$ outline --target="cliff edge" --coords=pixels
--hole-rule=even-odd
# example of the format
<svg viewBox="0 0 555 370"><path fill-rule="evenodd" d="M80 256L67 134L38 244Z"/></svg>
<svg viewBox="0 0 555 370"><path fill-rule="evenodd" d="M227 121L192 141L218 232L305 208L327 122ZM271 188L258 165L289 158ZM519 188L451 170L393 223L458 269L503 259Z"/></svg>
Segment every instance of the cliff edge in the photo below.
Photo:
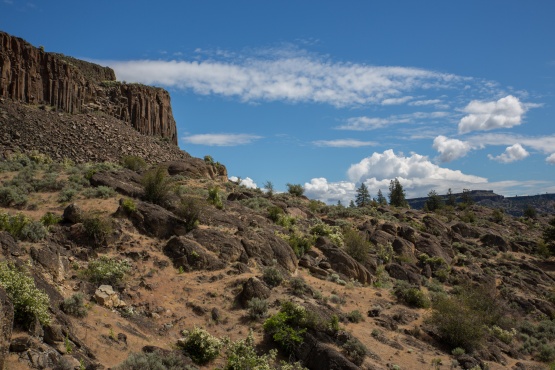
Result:
<svg viewBox="0 0 555 370"><path fill-rule="evenodd" d="M163 89L139 84L127 84L118 82L112 69L55 53L46 52L41 48L34 47L24 40L0 31L0 98L5 98L34 105L48 105L54 107L59 111L73 114L100 111L125 122L144 135L164 137L177 145L176 125L172 112L169 93Z"/></svg>

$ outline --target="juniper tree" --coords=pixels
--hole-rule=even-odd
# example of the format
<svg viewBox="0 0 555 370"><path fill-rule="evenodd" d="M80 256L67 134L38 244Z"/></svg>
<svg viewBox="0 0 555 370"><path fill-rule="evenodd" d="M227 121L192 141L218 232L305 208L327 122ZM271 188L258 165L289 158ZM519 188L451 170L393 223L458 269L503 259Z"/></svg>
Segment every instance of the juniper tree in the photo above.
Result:
<svg viewBox="0 0 555 370"><path fill-rule="evenodd" d="M381 189L379 189L377 195L376 202L380 204L381 205L386 205L387 203L387 201L385 197L381 191Z"/></svg>
<svg viewBox="0 0 555 370"><path fill-rule="evenodd" d="M442 198L440 195L439 196L435 190L431 190L428 194L428 198L425 203L425 208L429 211L434 211L443 207L444 203Z"/></svg>
<svg viewBox="0 0 555 370"><path fill-rule="evenodd" d="M356 190L357 194L355 199L355 203L357 207L362 207L366 206L370 204L371 200L370 194L367 187L364 183L361 183L360 187Z"/></svg>
<svg viewBox="0 0 555 370"><path fill-rule="evenodd" d="M405 195L405 191L397 178L390 181L389 189L389 193L390 205L397 207L404 207L408 206Z"/></svg>

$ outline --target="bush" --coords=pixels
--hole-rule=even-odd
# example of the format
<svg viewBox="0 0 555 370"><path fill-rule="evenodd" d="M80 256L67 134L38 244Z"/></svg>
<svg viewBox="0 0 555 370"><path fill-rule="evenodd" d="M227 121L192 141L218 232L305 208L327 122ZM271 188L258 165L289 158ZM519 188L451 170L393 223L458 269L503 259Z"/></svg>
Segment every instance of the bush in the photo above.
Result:
<svg viewBox="0 0 555 370"><path fill-rule="evenodd" d="M288 183L286 185L288 189L288 193L294 196L300 197L301 196L304 194L304 189L301 184L292 184Z"/></svg>
<svg viewBox="0 0 555 370"><path fill-rule="evenodd" d="M219 354L223 344L219 339L213 336L205 330L197 327L196 327L190 332L184 332L185 338L179 342L179 344L191 359L198 364L205 364L215 359Z"/></svg>
<svg viewBox="0 0 555 370"><path fill-rule="evenodd" d="M116 192L113 188L105 186L100 186L93 188L89 188L84 191L83 194L86 198L96 198L107 199L115 196Z"/></svg>
<svg viewBox="0 0 555 370"><path fill-rule="evenodd" d="M352 257L357 261L363 263L367 261L369 256L368 255L372 247L371 243L364 239L361 233L355 230L349 229L344 233L345 251Z"/></svg>
<svg viewBox="0 0 555 370"><path fill-rule="evenodd" d="M50 321L50 316L49 312L50 300L47 294L37 288L33 278L13 265L3 262L0 265L0 285L2 285L13 304L15 317L20 323L29 324L37 318L42 325L47 325Z"/></svg>
<svg viewBox="0 0 555 370"><path fill-rule="evenodd" d="M168 195L171 190L173 181L169 176L166 168L161 166L149 171L143 175L142 180L143 188L144 186L145 195L144 197L146 201L161 205L166 201Z"/></svg>
<svg viewBox="0 0 555 370"><path fill-rule="evenodd" d="M46 236L47 232L46 228L39 222L33 221L26 216L20 213L12 216L6 213L0 213L0 230L8 231L15 239L24 240L28 240L34 242L36 242L42 239Z"/></svg>
<svg viewBox="0 0 555 370"><path fill-rule="evenodd" d="M312 235L319 236L324 236L329 237L333 244L339 247L343 247L345 242L344 241L344 237L339 227L335 226L330 226L322 222L318 222L312 227L310 231Z"/></svg>
<svg viewBox="0 0 555 370"><path fill-rule="evenodd" d="M407 305L419 308L426 308L430 307L431 303L429 299L422 290L416 287L411 286L407 283L403 281L399 281L394 290L394 293L398 299Z"/></svg>
<svg viewBox="0 0 555 370"><path fill-rule="evenodd" d="M78 189L77 191L74 187L66 187L59 193L58 202L62 203L66 203L72 201L78 193Z"/></svg>
<svg viewBox="0 0 555 370"><path fill-rule="evenodd" d="M248 317L254 320L265 317L267 313L268 309L268 304L267 300L255 297L250 300L247 303L248 311Z"/></svg>
<svg viewBox="0 0 555 370"><path fill-rule="evenodd" d="M139 171L145 168L146 168L147 164L145 160L142 158L137 156L129 155L121 158L121 165L125 168L129 169L133 171Z"/></svg>
<svg viewBox="0 0 555 370"><path fill-rule="evenodd" d="M129 262L126 260L119 260L105 256L102 256L97 259L90 261L87 268L83 273L86 278L92 282L100 284L107 284L114 285L120 282L131 267Z"/></svg>
<svg viewBox="0 0 555 370"><path fill-rule="evenodd" d="M196 370L196 366L187 365L184 357L178 354L171 352L171 353L155 351L150 353L145 353L141 352L137 353L131 353L126 360L114 368L114 370Z"/></svg>
<svg viewBox="0 0 555 370"><path fill-rule="evenodd" d="M209 203L213 204L216 208L221 209L225 208L220 194L220 190L218 186L216 186L211 188L210 187L208 197L207 199Z"/></svg>
<svg viewBox="0 0 555 370"><path fill-rule="evenodd" d="M277 268L273 267L269 267L263 270L263 280L271 287L276 287L278 286L282 283L284 279L282 273Z"/></svg>
<svg viewBox="0 0 555 370"><path fill-rule="evenodd" d="M306 324L307 314L306 310L303 306L297 305L289 301L283 303L280 311L265 321L263 326L266 333L268 333L277 344L285 351L290 354L294 349L304 341L304 334L306 331Z"/></svg>
<svg viewBox="0 0 555 370"><path fill-rule="evenodd" d="M46 227L48 227L59 223L62 219L62 217L55 214L51 212L46 212L40 220L41 223Z"/></svg>
<svg viewBox="0 0 555 370"><path fill-rule="evenodd" d="M85 233L91 240L95 246L99 246L106 245L107 241L113 230L112 221L109 217L103 217L99 215L94 215L90 214L85 216L84 217L82 222L84 229Z"/></svg>
<svg viewBox="0 0 555 370"><path fill-rule="evenodd" d="M87 316L87 310L84 304L84 295L81 293L76 293L71 296L63 301L60 305L60 309L67 314L77 317L81 318Z"/></svg>
<svg viewBox="0 0 555 370"><path fill-rule="evenodd" d="M190 231L198 227L201 214L201 205L199 201L190 197L182 199L176 213L180 218L184 219L186 226L186 230Z"/></svg>
<svg viewBox="0 0 555 370"><path fill-rule="evenodd" d="M368 349L356 338L353 337L347 340L342 346L342 348L347 358L351 361L356 365L360 366L363 362L368 353Z"/></svg>
<svg viewBox="0 0 555 370"><path fill-rule="evenodd" d="M133 213L137 211L137 205L135 201L133 199L129 198L126 198L122 200L121 204L123 208L123 210L127 213Z"/></svg>
<svg viewBox="0 0 555 370"><path fill-rule="evenodd" d="M311 248L314 241L311 236L300 235L296 233L292 233L288 238L288 242L291 247L295 253L297 257L301 257Z"/></svg>
<svg viewBox="0 0 555 370"><path fill-rule="evenodd" d="M302 277L295 277L290 280L290 284L291 288L293 294L297 296L303 296L309 289L309 288L305 281Z"/></svg>
<svg viewBox="0 0 555 370"><path fill-rule="evenodd" d="M273 206L269 208L268 209L268 218L274 222L278 222L280 218L284 213L283 209L277 206Z"/></svg>
<svg viewBox="0 0 555 370"><path fill-rule="evenodd" d="M360 311L356 310L354 310L346 314L346 318L349 319L347 320L353 323L358 323L364 321L364 318Z"/></svg>
<svg viewBox="0 0 555 370"><path fill-rule="evenodd" d="M23 207L28 202L27 193L18 187L12 186L2 186L0 189L0 205L6 207Z"/></svg>

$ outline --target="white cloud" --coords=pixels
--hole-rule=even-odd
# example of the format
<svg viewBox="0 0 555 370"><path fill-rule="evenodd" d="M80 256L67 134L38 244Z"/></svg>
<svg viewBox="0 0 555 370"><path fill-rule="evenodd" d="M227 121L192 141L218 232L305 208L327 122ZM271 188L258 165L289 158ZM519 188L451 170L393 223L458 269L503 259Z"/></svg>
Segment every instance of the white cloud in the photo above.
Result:
<svg viewBox="0 0 555 370"><path fill-rule="evenodd" d="M473 131L483 131L501 128L510 128L521 124L523 115L526 111L528 106L520 102L519 99L511 95L509 95L496 101L485 102L481 101L473 100L464 108L464 112L469 113L460 120L458 127L460 133L467 133Z"/></svg>
<svg viewBox="0 0 555 370"><path fill-rule="evenodd" d="M313 144L320 147L335 147L337 148L342 147L346 147L355 148L367 146L374 146L379 145L375 142L371 141L364 141L353 139L338 139L336 140L323 140L313 141Z"/></svg>
<svg viewBox="0 0 555 370"><path fill-rule="evenodd" d="M398 105L406 103L408 101L413 99L413 97L411 96L404 96L406 97L396 98L389 98L385 99L380 103L383 105Z"/></svg>
<svg viewBox="0 0 555 370"><path fill-rule="evenodd" d="M546 158L546 161L547 163L555 165L555 153L554 153L550 155Z"/></svg>
<svg viewBox="0 0 555 370"><path fill-rule="evenodd" d="M275 50L265 53L259 53L253 56L239 57L233 54L219 54L214 57L223 60L216 60L199 53L199 57L208 59L197 61L136 60L128 61L94 61L100 64L112 67L120 80L191 90L198 94L206 95L213 94L238 98L244 101L280 101L325 103L338 107L367 105L372 104L400 104L411 99L406 93L417 90L448 89L472 80L464 77L417 68L388 66L375 66L363 64L335 62L323 57L310 55L302 50L295 52Z"/></svg>
<svg viewBox="0 0 555 370"><path fill-rule="evenodd" d="M512 145L516 142L544 153L549 154L553 152L553 148L555 148L555 135L547 136L549 135L533 137L535 136L527 136L512 134L482 134L469 137L467 140L475 145Z"/></svg>
<svg viewBox="0 0 555 370"><path fill-rule="evenodd" d="M465 156L473 147L467 142L462 141L457 139L449 139L442 135L435 137L433 144L433 148L437 150L440 154L437 158L442 162L449 162L454 160Z"/></svg>
<svg viewBox="0 0 555 370"><path fill-rule="evenodd" d="M181 140L186 143L199 145L216 146L233 146L249 144L254 141L262 138L261 136L245 134L197 134L197 135L184 136Z"/></svg>
<svg viewBox="0 0 555 370"><path fill-rule="evenodd" d="M251 178L247 177L245 179L241 179L239 185L246 186L244 187L254 189L258 188L257 184ZM232 176L228 179L234 182L236 182L240 179L239 178L235 176Z"/></svg>
<svg viewBox="0 0 555 370"><path fill-rule="evenodd" d="M416 123L423 120L438 120L436 119L447 117L450 113L441 111L434 112L415 112L408 114L394 115L384 118L360 116L362 117L352 117L347 119L345 124L337 127L337 129L359 131L368 131L395 124L408 123L406 124Z"/></svg>
<svg viewBox="0 0 555 370"><path fill-rule="evenodd" d="M328 204L336 204L339 199L345 206L349 203L352 198L353 200L356 192L355 184L347 181L335 182L330 183L324 178L313 178L310 182L304 184L305 194L308 198L320 200Z"/></svg>
<svg viewBox="0 0 555 370"><path fill-rule="evenodd" d="M521 160L529 156L529 153L520 145L522 144L517 143L505 149L505 152L497 156L492 156L491 154L487 154L489 159L503 163L510 163L516 161Z"/></svg>
<svg viewBox="0 0 555 370"><path fill-rule="evenodd" d="M440 104L442 101L439 99L430 99L426 100L420 100L409 102L408 105L413 106L418 106L435 105Z"/></svg>

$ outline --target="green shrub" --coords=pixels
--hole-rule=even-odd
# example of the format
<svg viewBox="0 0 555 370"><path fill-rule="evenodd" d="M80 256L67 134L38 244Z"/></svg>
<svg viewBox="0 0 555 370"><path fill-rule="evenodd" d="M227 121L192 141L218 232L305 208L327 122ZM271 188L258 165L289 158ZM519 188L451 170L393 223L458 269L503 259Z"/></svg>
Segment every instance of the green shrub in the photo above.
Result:
<svg viewBox="0 0 555 370"><path fill-rule="evenodd" d="M268 304L267 300L255 297L250 300L247 303L248 311L248 317L254 320L265 317L267 313L268 309Z"/></svg>
<svg viewBox="0 0 555 370"><path fill-rule="evenodd" d="M358 323L364 321L364 318L360 311L356 310L354 310L346 314L346 318L349 319L347 320L353 323Z"/></svg>
<svg viewBox="0 0 555 370"><path fill-rule="evenodd" d="M114 368L114 370L198 370L197 367L186 364L186 358L178 354L171 352L170 353L158 351L156 351L149 353L145 353L141 352L137 353L131 353L126 360Z"/></svg>
<svg viewBox="0 0 555 370"><path fill-rule="evenodd" d="M2 186L0 189L0 205L6 207L23 207L28 201L27 192L18 187L12 186Z"/></svg>
<svg viewBox="0 0 555 370"><path fill-rule="evenodd" d="M305 235L301 235L297 233L294 233L288 236L288 242L291 247L295 253L297 257L301 257L311 248L314 241L313 237Z"/></svg>
<svg viewBox="0 0 555 370"><path fill-rule="evenodd" d="M211 188L210 187L208 197L207 199L209 203L213 204L216 208L221 209L225 208L224 207L224 206L220 192L220 190L218 186L216 186Z"/></svg>
<svg viewBox="0 0 555 370"><path fill-rule="evenodd" d="M173 182L165 167L160 166L145 173L142 178L142 182L145 194L144 196L145 200L159 205L165 202L170 192L173 185Z"/></svg>
<svg viewBox="0 0 555 370"><path fill-rule="evenodd" d="M277 287L283 282L284 278L280 270L275 267L269 267L263 270L263 280L271 287Z"/></svg>
<svg viewBox="0 0 555 370"><path fill-rule="evenodd" d="M59 193L58 202L62 203L66 203L71 201L75 198L78 193L78 190L73 187L66 187Z"/></svg>
<svg viewBox="0 0 555 370"><path fill-rule="evenodd" d="M62 219L62 217L55 214L51 212L47 212L41 217L40 222L46 227L47 227L58 224Z"/></svg>
<svg viewBox="0 0 555 370"><path fill-rule="evenodd" d="M135 201L133 199L129 198L126 198L122 200L121 204L125 212L129 213L133 213L137 211L137 205Z"/></svg>
<svg viewBox="0 0 555 370"><path fill-rule="evenodd" d="M403 281L399 281L394 289L394 293L399 300L408 305L419 308L426 308L430 307L431 303L429 299L422 290L407 283Z"/></svg>
<svg viewBox="0 0 555 370"><path fill-rule="evenodd" d="M304 189L301 184L292 184L288 183L286 185L288 189L288 193L294 196L300 197L301 196L304 194Z"/></svg>
<svg viewBox="0 0 555 370"><path fill-rule="evenodd" d="M268 208L268 218L274 222L278 222L280 218L284 213L283 209L277 206L273 206Z"/></svg>
<svg viewBox="0 0 555 370"><path fill-rule="evenodd" d="M31 323L34 319L38 319L41 324L45 325L50 322L50 316L49 311L50 301L48 295L37 288L33 278L13 265L5 262L0 262L0 284L6 291L14 306L14 313L17 320L25 324Z"/></svg>
<svg viewBox="0 0 555 370"><path fill-rule="evenodd" d="M197 327L195 327L191 332L184 332L185 338L179 342L179 344L191 359L198 364L205 364L213 360L218 356L223 345L222 341L212 335L205 330Z"/></svg>
<svg viewBox="0 0 555 370"><path fill-rule="evenodd" d="M116 192L113 188L105 186L97 186L99 187L90 188L86 189L83 193L83 195L87 198L95 198L108 199L115 196Z"/></svg>
<svg viewBox="0 0 555 370"><path fill-rule="evenodd" d="M353 337L349 339L341 346L347 358L351 361L358 366L362 365L363 362L368 353L368 349L356 338Z"/></svg>
<svg viewBox="0 0 555 370"><path fill-rule="evenodd" d="M39 222L33 221L26 216L20 213L12 216L6 213L0 213L0 230L8 231L15 239L24 240L28 240L34 242L36 242L42 239L46 236L47 232L46 228Z"/></svg>
<svg viewBox="0 0 555 370"><path fill-rule="evenodd" d="M288 301L283 303L280 311L266 320L263 325L265 332L269 334L272 338L285 352L290 353L299 345L304 341L304 334L306 331L306 325L307 313L305 308L292 302Z"/></svg>
<svg viewBox="0 0 555 370"><path fill-rule="evenodd" d="M331 226L326 224L322 222L317 222L310 230L311 234L318 236L326 236L331 240L333 244L339 247L344 247L344 237L342 233L340 228L336 226Z"/></svg>
<svg viewBox="0 0 555 370"><path fill-rule="evenodd" d="M187 197L182 199L178 208L176 214L185 221L187 231L190 231L198 227L200 222L201 210L201 202L191 197Z"/></svg>
<svg viewBox="0 0 555 370"><path fill-rule="evenodd" d="M125 168L129 169L133 171L139 171L145 168L146 168L147 164L145 160L142 158L137 156L129 155L121 158L121 165Z"/></svg>
<svg viewBox="0 0 555 370"><path fill-rule="evenodd" d="M92 241L95 246L101 246L106 244L110 235L112 234L113 230L112 220L108 217L95 214L84 215L82 222L84 229L84 231L88 238Z"/></svg>
<svg viewBox="0 0 555 370"><path fill-rule="evenodd" d="M90 261L87 268L83 271L83 275L90 281L94 283L115 285L122 281L125 275L131 269L130 263L126 260L119 260L105 256L102 256L97 259Z"/></svg>
<svg viewBox="0 0 555 370"><path fill-rule="evenodd" d="M252 329L247 336L247 338L243 340L238 340L227 345L226 354L227 360L222 370L232 370L261 369L259 370L267 369L269 370L274 368L273 364L277 355L275 350L271 351L267 354L260 356L257 355L254 346L254 338L253 338Z"/></svg>
<svg viewBox="0 0 555 370"><path fill-rule="evenodd" d="M81 318L87 316L87 309L84 304L84 295L81 293L76 293L71 296L63 301L60 305L60 309L67 314L77 317Z"/></svg>
<svg viewBox="0 0 555 370"><path fill-rule="evenodd" d="M555 348L553 345L545 344L541 344L538 349L538 353L537 356L538 360L542 361L543 362L550 362L554 360L555 360Z"/></svg>
<svg viewBox="0 0 555 370"><path fill-rule="evenodd" d="M360 232L350 229L346 231L345 230L344 234L345 251L352 257L359 262L363 263L367 261L369 256L369 253L372 247L371 243L366 240L365 239Z"/></svg>
<svg viewBox="0 0 555 370"><path fill-rule="evenodd" d="M290 280L290 285L292 293L297 296L303 296L309 289L308 285L302 277L295 277Z"/></svg>

